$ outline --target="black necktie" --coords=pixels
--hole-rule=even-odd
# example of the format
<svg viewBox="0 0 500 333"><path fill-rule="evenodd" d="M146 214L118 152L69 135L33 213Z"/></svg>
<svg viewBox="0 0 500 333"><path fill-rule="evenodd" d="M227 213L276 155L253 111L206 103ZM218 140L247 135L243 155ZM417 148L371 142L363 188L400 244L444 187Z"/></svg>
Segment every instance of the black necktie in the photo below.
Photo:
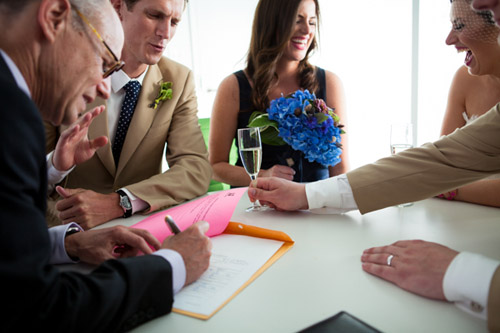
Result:
<svg viewBox="0 0 500 333"><path fill-rule="evenodd" d="M118 165L119 160L122 148L124 143L128 128L132 118L137 102L139 94L141 88L141 84L137 81L131 79L124 87L126 93L119 117L118 124L113 144L112 149L115 165Z"/></svg>

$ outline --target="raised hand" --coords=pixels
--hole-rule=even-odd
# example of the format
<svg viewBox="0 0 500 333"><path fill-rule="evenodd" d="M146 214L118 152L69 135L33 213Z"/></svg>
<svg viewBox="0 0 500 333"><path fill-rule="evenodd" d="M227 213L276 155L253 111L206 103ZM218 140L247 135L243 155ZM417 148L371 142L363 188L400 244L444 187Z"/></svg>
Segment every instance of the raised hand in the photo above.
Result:
<svg viewBox="0 0 500 333"><path fill-rule="evenodd" d="M104 106L99 106L92 111L86 113L62 133L56 145L52 159L53 166L60 171L66 171L75 165L82 163L90 159L94 154L97 149L107 144L108 138L104 136L91 140L88 139L88 129L93 120L104 110Z"/></svg>

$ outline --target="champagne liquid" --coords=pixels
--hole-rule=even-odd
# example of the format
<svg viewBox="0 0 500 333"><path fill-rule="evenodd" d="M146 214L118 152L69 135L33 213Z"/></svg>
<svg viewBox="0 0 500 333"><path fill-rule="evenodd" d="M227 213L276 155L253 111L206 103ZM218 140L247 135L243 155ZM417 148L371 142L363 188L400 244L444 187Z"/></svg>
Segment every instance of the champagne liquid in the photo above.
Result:
<svg viewBox="0 0 500 333"><path fill-rule="evenodd" d="M241 149L240 154L242 161L243 166L249 175L255 176L259 173L261 164L262 156L262 148L248 148L246 149Z"/></svg>
<svg viewBox="0 0 500 333"><path fill-rule="evenodd" d="M391 144L391 154L393 155L398 154L398 153L407 149L412 148L412 145L408 144Z"/></svg>

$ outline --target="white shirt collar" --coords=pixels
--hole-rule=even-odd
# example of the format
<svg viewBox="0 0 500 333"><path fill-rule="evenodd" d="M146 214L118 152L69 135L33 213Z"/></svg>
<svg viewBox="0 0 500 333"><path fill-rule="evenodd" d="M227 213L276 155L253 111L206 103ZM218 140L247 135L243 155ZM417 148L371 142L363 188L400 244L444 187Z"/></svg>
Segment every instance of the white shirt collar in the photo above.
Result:
<svg viewBox="0 0 500 333"><path fill-rule="evenodd" d="M16 82L19 88L23 91L31 98L31 94L28 86L27 83L21 73L19 69L11 58L1 49L0 50L0 54L3 58L4 59Z"/></svg>
<svg viewBox="0 0 500 333"><path fill-rule="evenodd" d="M122 89L128 82L132 80L123 70L121 70L111 75L111 87L113 92L116 93ZM136 80L142 85L145 76L149 69L149 65L148 68L138 77L133 80Z"/></svg>

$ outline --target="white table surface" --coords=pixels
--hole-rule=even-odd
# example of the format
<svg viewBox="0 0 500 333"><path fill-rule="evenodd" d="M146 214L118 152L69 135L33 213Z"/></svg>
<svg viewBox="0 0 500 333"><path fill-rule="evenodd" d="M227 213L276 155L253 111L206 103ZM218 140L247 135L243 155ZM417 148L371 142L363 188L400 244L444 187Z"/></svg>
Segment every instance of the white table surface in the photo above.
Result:
<svg viewBox="0 0 500 333"><path fill-rule="evenodd" d="M135 329L134 332L295 332L344 310L384 332L487 332L486 322L465 313L450 303L430 300L405 291L390 283L364 272L361 267L360 257L364 249L374 246L386 245L399 240L418 239L437 242L460 251L472 251L500 260L500 209L440 199L428 199L404 208L392 207L363 215L356 211L341 215L320 215L307 212L282 213L273 210L247 213L243 211L250 203L245 193L232 218L234 221L286 232L295 242L295 246L211 318L205 321L174 313L158 318ZM145 217L136 215L129 219L113 221L104 225L123 224L131 225Z"/></svg>

